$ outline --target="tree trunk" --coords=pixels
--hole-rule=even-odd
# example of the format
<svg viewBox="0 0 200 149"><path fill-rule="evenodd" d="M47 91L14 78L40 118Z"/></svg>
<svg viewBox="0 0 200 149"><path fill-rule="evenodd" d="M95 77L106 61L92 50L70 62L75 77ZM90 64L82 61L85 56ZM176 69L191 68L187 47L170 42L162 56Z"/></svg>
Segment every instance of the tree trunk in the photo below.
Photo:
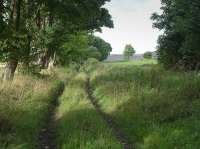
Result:
<svg viewBox="0 0 200 149"><path fill-rule="evenodd" d="M39 29L40 31L41 27L41 14L39 9L36 17L36 22L37 26Z"/></svg>
<svg viewBox="0 0 200 149"><path fill-rule="evenodd" d="M10 23L15 27L15 31L18 32L20 27L21 13L21 4L22 0L12 0L11 3L11 8ZM7 63L2 77L3 81L8 80L13 80L15 71L17 67L18 63L18 59L16 57L15 59L11 58L10 59Z"/></svg>
<svg viewBox="0 0 200 149"><path fill-rule="evenodd" d="M51 70L49 71L53 70L55 64L56 58L56 52L54 52L53 58L51 55L48 66L48 70Z"/></svg>
<svg viewBox="0 0 200 149"><path fill-rule="evenodd" d="M2 19L4 6L3 5L3 0L0 0L0 14L1 18L0 19Z"/></svg>
<svg viewBox="0 0 200 149"><path fill-rule="evenodd" d="M3 81L13 80L15 71L17 67L18 63L18 61L16 60L12 60L8 61L5 67L5 69L2 77Z"/></svg>
<svg viewBox="0 0 200 149"><path fill-rule="evenodd" d="M51 71L53 70L54 66L54 61L51 57L48 65L48 70Z"/></svg>
<svg viewBox="0 0 200 149"><path fill-rule="evenodd" d="M19 31L20 24L21 18L21 4L22 0L18 0L17 3L17 7L16 5L17 9L16 7L17 11L15 12L17 12L16 16L15 27L16 31Z"/></svg>
<svg viewBox="0 0 200 149"><path fill-rule="evenodd" d="M16 0L11 0L10 5L10 14L9 21L9 25L12 25L14 22L14 13L16 10Z"/></svg>

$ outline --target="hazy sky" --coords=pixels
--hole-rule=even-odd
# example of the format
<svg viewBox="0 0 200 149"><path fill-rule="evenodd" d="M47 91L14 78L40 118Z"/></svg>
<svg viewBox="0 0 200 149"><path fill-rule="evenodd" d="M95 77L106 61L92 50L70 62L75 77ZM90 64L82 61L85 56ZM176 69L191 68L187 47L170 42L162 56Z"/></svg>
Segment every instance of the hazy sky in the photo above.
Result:
<svg viewBox="0 0 200 149"><path fill-rule="evenodd" d="M160 0L110 0L112 1L104 6L109 9L111 15L112 15L115 27L112 29L103 28L103 33L97 33L95 34L101 37L112 45L113 49L113 53L118 54L122 53L125 46L125 44L132 44L137 52L138 53L143 53L146 51L155 51L155 49L159 32L157 29L153 29L152 26L152 20L150 20L151 15L154 11L159 12L160 8Z"/></svg>

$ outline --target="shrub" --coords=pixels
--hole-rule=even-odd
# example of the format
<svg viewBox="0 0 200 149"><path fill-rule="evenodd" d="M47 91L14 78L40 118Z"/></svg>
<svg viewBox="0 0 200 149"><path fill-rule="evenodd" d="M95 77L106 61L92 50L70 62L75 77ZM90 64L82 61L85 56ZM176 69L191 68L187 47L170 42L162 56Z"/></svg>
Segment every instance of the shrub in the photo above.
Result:
<svg viewBox="0 0 200 149"><path fill-rule="evenodd" d="M145 52L144 54L144 58L147 59L151 59L152 57L152 52Z"/></svg>

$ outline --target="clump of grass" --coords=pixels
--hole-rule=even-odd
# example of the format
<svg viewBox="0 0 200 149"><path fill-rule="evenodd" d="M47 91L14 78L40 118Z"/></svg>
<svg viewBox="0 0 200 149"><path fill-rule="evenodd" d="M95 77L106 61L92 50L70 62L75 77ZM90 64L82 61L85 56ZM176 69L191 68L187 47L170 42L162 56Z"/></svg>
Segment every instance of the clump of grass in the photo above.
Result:
<svg viewBox="0 0 200 149"><path fill-rule="evenodd" d="M50 104L57 93L60 85L57 81L55 81L48 79L40 79L36 77L30 76L17 75L12 83L7 82L0 85L0 149L11 149L15 148L26 149L31 149L36 147L38 140L39 133L44 124L45 119L48 112L48 109Z"/></svg>
<svg viewBox="0 0 200 149"><path fill-rule="evenodd" d="M178 72L166 71L156 65L137 65L129 63L128 66L125 61L125 64L121 63L119 64L113 63L106 64L92 73L92 83L95 90L94 96L96 96L105 112L106 112L113 116L115 120L128 136L130 141L139 149L169 149L173 148L190 149L198 149L200 145L200 134L195 132L200 132L200 117L199 119L200 111L200 76L194 72Z"/></svg>
<svg viewBox="0 0 200 149"><path fill-rule="evenodd" d="M117 142L115 138L112 136L111 131L106 125L102 118L99 115L91 104L88 98L84 89L85 87L86 76L83 72L77 75L74 75L71 79L67 84L63 96L59 100L59 105L56 116L57 120L57 141L58 147L56 148L65 149L109 149L111 148L116 149L120 149L121 147Z"/></svg>

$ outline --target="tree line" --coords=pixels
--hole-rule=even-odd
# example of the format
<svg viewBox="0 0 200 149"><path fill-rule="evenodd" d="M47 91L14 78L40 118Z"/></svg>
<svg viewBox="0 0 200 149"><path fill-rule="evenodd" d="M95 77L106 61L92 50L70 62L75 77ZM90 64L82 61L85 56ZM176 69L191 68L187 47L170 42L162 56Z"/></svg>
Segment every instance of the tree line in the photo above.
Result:
<svg viewBox="0 0 200 149"><path fill-rule="evenodd" d="M161 8L162 12L161 14L155 13L151 16L154 21L154 27L164 31L164 33L159 37L158 42L158 52L159 62L163 64L167 68L180 68L186 70L200 70L200 45L199 47L200 41L200 0L161 0L162 6Z"/></svg>
<svg viewBox="0 0 200 149"><path fill-rule="evenodd" d="M93 32L100 31L103 26L111 28L113 27L113 22L108 10L103 7L104 4L110 0L83 0L85 1L77 0L0 0L0 61L6 63L6 67L2 76L3 80L12 80L18 66L26 70L30 70L36 66L43 68L50 67L56 63L62 64L66 64L70 61L77 61L81 63L85 58L92 56L101 60L105 59L108 54L112 49L109 43L106 42L102 39L93 35Z"/></svg>

